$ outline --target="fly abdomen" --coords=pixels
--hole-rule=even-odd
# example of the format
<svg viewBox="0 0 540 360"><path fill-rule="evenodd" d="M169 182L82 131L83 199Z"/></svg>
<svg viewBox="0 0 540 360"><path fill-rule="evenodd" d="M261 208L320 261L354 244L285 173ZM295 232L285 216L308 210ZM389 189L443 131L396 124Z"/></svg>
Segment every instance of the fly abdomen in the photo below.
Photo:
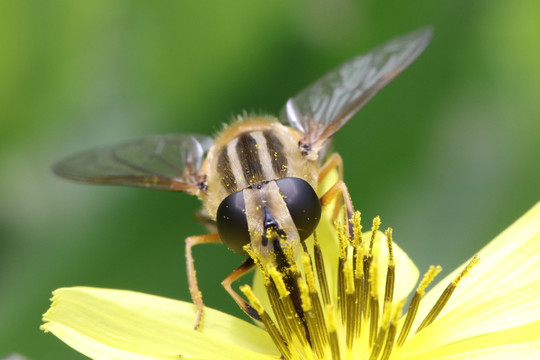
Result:
<svg viewBox="0 0 540 360"><path fill-rule="evenodd" d="M288 163L284 145L281 139L276 135L272 129L262 131L255 131L242 133L227 144L221 148L217 165L217 169L220 177L222 185L228 193L232 193L264 180L271 180L286 177L288 173Z"/></svg>

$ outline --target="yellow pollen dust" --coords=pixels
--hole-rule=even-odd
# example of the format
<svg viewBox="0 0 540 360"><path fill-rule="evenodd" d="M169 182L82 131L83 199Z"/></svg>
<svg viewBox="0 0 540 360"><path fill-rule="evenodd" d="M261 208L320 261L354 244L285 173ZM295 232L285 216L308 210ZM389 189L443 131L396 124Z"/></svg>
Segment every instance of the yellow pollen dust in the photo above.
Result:
<svg viewBox="0 0 540 360"><path fill-rule="evenodd" d="M246 246L246 250L256 263L263 276L266 291L271 309L264 309L249 287L242 285L241 290L260 317L262 322L285 360L313 359L318 360L362 359L371 360L389 360L412 335L433 323L462 279L469 273L478 261L476 256L450 284L417 329L412 329L419 305L427 287L441 270L438 266L430 267L416 289L406 314L401 315L407 299L394 299L395 275L399 268L394 258L393 231L389 228L383 234L378 231L381 224L380 217L373 219L372 235L362 238L359 211L344 223L353 225L351 236L344 224L335 224L336 237L338 242L337 269L327 269L323 257L323 250L315 235L311 250L304 241L297 260L291 256L286 256L286 263L262 265L257 249ZM386 245L385 257L373 249ZM336 274L334 279L327 278L327 274Z"/></svg>

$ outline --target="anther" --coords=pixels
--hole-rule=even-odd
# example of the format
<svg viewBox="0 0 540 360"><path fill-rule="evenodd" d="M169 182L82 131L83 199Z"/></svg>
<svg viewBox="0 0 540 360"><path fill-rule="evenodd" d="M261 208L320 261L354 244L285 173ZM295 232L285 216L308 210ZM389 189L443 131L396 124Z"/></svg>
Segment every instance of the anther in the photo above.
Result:
<svg viewBox="0 0 540 360"><path fill-rule="evenodd" d="M353 226L353 235L354 245L357 246L361 244L362 240L362 232L361 217L361 213L357 210L353 215L352 219L350 221L352 222Z"/></svg>
<svg viewBox="0 0 540 360"><path fill-rule="evenodd" d="M370 253L372 253L375 241L376 235L381 223L380 217L378 216L373 219L372 230L371 228L372 234L371 232L370 249L369 247Z"/></svg>
<svg viewBox="0 0 540 360"><path fill-rule="evenodd" d="M282 274L278 271L276 267L272 265L268 265L268 272L272 279L276 287L279 294L280 298L284 298L288 296L290 292L287 290Z"/></svg>
<svg viewBox="0 0 540 360"><path fill-rule="evenodd" d="M302 257L302 262L304 269L307 285L310 292L316 292L316 287L315 278L309 255L305 254Z"/></svg>
<svg viewBox="0 0 540 360"><path fill-rule="evenodd" d="M302 304L302 310L306 313L311 312L312 310L312 304L310 295L308 287L304 279L300 278L298 280L298 286L300 293L300 297Z"/></svg>
<svg viewBox="0 0 540 360"><path fill-rule="evenodd" d="M248 299L248 300L253 308L259 313L259 315L263 314L265 312L264 308L257 297L256 297L251 288L249 285L243 285L239 287L241 288L240 289Z"/></svg>
<svg viewBox="0 0 540 360"><path fill-rule="evenodd" d="M344 259L346 255L346 249L348 245L349 240L347 236L347 228L345 225L336 222L335 227L336 225L336 233L338 238L339 250L339 257L340 259Z"/></svg>

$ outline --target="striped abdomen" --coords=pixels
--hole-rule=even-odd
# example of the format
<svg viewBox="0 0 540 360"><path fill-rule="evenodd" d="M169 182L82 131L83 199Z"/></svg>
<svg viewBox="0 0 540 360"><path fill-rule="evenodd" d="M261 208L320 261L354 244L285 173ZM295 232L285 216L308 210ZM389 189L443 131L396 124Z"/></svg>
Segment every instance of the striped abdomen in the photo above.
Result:
<svg viewBox="0 0 540 360"><path fill-rule="evenodd" d="M218 156L217 169L217 174L221 179L221 183L225 190L231 193L242 189L252 184L265 180L286 177L288 172L288 161L284 150L284 146L282 142L271 129L262 131L244 132L222 148Z"/></svg>

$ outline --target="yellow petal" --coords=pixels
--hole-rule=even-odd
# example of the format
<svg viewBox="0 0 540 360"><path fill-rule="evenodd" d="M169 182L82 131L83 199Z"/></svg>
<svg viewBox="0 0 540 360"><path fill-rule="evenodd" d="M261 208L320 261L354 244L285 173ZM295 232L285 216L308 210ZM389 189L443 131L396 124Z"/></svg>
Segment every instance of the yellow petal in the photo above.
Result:
<svg viewBox="0 0 540 360"><path fill-rule="evenodd" d="M69 345L90 357L96 359L178 359L180 355L188 357L204 359L279 359L277 351L266 332L253 325L226 314L210 309L205 309L203 328L200 332L192 329L195 311L193 304L129 291L75 287L58 289L54 293L52 306L43 317L45 322L42 329L53 333Z"/></svg>
<svg viewBox="0 0 540 360"><path fill-rule="evenodd" d="M404 353L415 353L421 349L426 352L455 343L483 337L499 336L507 331L516 331L527 328L534 323L535 339L529 341L535 344L540 335L538 324L540 320L540 259L540 203L539 203L478 253L481 260L462 281L435 322L406 342L403 349ZM460 271L460 267L430 291L422 302L413 329L417 327L444 289ZM505 339L501 335L499 344L505 344ZM524 331L521 335L528 335Z"/></svg>
<svg viewBox="0 0 540 360"><path fill-rule="evenodd" d="M540 353L540 322L535 322L524 326L477 336L450 343L444 346L426 351L424 349L417 347L415 352L411 351L404 351L396 357L402 360L447 360L470 359L483 359L488 360L499 359L526 360L538 358Z"/></svg>

